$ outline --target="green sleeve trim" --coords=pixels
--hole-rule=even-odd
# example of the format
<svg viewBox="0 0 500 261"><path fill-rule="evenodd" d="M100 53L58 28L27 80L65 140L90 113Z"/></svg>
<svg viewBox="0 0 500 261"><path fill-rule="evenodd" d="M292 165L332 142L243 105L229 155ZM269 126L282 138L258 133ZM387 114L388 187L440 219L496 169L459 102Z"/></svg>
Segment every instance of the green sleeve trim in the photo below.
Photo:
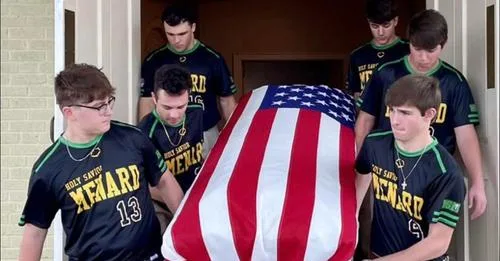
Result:
<svg viewBox="0 0 500 261"><path fill-rule="evenodd" d="M437 223L438 223L438 222L446 225L452 228L455 228L457 224L456 222L453 222L445 219L441 217L437 217L439 218L434 218L433 217L432 222Z"/></svg>
<svg viewBox="0 0 500 261"><path fill-rule="evenodd" d="M375 132L368 135L367 136L367 137L371 137L384 136L392 134L392 131L384 131L382 132Z"/></svg>
<svg viewBox="0 0 500 261"><path fill-rule="evenodd" d="M40 169L44 164L52 155L59 146L60 144L60 139L58 139L56 143L51 150L44 158L35 170L35 173L39 171Z"/></svg>
<svg viewBox="0 0 500 261"><path fill-rule="evenodd" d="M215 56L218 58L216 59L220 59L220 57L215 51L210 48L209 48L202 43L201 42L201 46L205 47L204 48Z"/></svg>
<svg viewBox="0 0 500 261"><path fill-rule="evenodd" d="M168 48L168 45L166 45L158 49L151 54L146 58L146 61L148 61L152 59L153 57L154 56L160 52Z"/></svg>
<svg viewBox="0 0 500 261"><path fill-rule="evenodd" d="M155 120L156 121L154 121L149 133L149 138L152 138L154 133L154 131L159 121L156 117Z"/></svg>
<svg viewBox="0 0 500 261"><path fill-rule="evenodd" d="M442 173L443 174L447 172L446 167L445 167L441 157L440 153L436 147L435 145L432 149L433 150L439 165L441 169Z"/></svg>
<svg viewBox="0 0 500 261"><path fill-rule="evenodd" d="M469 113L468 118L479 118L479 114L470 114Z"/></svg>
<svg viewBox="0 0 500 261"><path fill-rule="evenodd" d="M164 163L162 168L160 168L161 172L164 173L167 169L167 167L164 161L163 160Z"/></svg>
<svg viewBox="0 0 500 261"><path fill-rule="evenodd" d="M22 215L19 220L18 225L20 226L24 226L26 224L25 221L25 215Z"/></svg>
<svg viewBox="0 0 500 261"><path fill-rule="evenodd" d="M400 59L388 62L385 63L380 66L379 67L377 70L378 71L382 70L385 67L391 64L393 64L401 62L404 58L405 57L401 58Z"/></svg>
<svg viewBox="0 0 500 261"><path fill-rule="evenodd" d="M459 217L457 216L444 211L439 211L439 212L435 212L435 216L435 217L444 218L445 218L451 221L457 222L459 219ZM436 214L437 213L437 216Z"/></svg>
<svg viewBox="0 0 500 261"><path fill-rule="evenodd" d="M458 78L460 81L461 82L463 81L462 77L461 77L459 72L458 74L458 71L445 63L442 63L442 66L447 69L455 73Z"/></svg>
<svg viewBox="0 0 500 261"><path fill-rule="evenodd" d="M114 124L119 126L128 127L140 132L141 132L143 131L139 128L135 126L128 124L117 121L111 121L111 124Z"/></svg>
<svg viewBox="0 0 500 261"><path fill-rule="evenodd" d="M158 166L161 170L162 169L164 168L166 164L164 160L162 159Z"/></svg>
<svg viewBox="0 0 500 261"><path fill-rule="evenodd" d="M233 94L237 93L237 89L235 85L234 84L230 87L232 94Z"/></svg>
<svg viewBox="0 0 500 261"><path fill-rule="evenodd" d="M353 50L350 54L351 56L356 52L366 46L371 44L371 42L367 42L369 43L366 43L360 46Z"/></svg>
<svg viewBox="0 0 500 261"><path fill-rule="evenodd" d="M361 107L362 103L363 103L363 99L362 99L359 97L356 101L356 105L357 107Z"/></svg>
<svg viewBox="0 0 500 261"><path fill-rule="evenodd" d="M199 104L190 104L186 107L191 108L201 108L201 109L204 107Z"/></svg>

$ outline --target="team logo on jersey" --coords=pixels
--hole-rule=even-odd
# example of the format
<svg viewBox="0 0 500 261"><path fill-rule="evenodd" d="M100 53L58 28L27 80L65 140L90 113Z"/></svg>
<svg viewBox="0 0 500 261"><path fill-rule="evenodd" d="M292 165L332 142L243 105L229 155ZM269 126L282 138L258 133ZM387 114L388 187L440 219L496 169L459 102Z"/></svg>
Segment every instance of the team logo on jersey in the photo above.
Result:
<svg viewBox="0 0 500 261"><path fill-rule="evenodd" d="M180 62L182 63L186 62L187 58L185 56L181 56L179 59Z"/></svg>
<svg viewBox="0 0 500 261"><path fill-rule="evenodd" d="M461 204L453 201L451 200L446 199L443 201L442 208L443 209L445 209L458 214L458 213L460 209Z"/></svg>
<svg viewBox="0 0 500 261"><path fill-rule="evenodd" d="M380 58L384 57L385 53L386 52L380 51L377 53L377 57Z"/></svg>

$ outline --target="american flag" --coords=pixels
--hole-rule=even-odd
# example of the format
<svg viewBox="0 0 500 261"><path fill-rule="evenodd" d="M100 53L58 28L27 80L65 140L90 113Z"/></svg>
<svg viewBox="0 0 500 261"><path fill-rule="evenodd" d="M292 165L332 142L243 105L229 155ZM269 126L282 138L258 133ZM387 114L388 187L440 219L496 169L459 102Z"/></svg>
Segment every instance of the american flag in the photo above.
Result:
<svg viewBox="0 0 500 261"><path fill-rule="evenodd" d="M343 261L352 259L356 242L357 225L355 214L356 205L354 161L355 141L353 128L355 108L352 98L341 91L324 86L290 85L274 86L268 85L254 90L242 98L207 159L195 182L185 197L163 237L162 253L167 260L323 260Z"/></svg>

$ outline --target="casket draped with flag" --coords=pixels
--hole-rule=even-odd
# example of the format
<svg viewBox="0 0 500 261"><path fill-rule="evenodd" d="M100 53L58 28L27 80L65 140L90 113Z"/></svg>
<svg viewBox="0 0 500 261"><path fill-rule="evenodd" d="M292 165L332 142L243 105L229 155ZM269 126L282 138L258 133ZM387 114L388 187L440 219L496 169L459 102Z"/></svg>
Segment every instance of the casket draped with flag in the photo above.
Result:
<svg viewBox="0 0 500 261"><path fill-rule="evenodd" d="M354 118L354 104L352 98L338 90L323 86L290 85L282 86L268 86L258 88L242 97L235 111L224 128L191 189L187 193L163 237L162 253L167 260L325 260L343 261L352 259L356 242L357 225L355 212L356 206L354 161L355 157Z"/></svg>

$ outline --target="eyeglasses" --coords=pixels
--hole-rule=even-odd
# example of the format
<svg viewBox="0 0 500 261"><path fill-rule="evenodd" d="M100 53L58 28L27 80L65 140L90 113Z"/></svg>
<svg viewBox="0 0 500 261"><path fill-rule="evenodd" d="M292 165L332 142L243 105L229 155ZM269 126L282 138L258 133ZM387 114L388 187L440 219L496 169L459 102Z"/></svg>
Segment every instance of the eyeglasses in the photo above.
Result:
<svg viewBox="0 0 500 261"><path fill-rule="evenodd" d="M89 106L78 104L69 105L69 107L73 107L71 106L77 107L81 107L91 109L98 111L99 115L103 115L109 110L107 109L112 110L116 99L114 96L111 96L108 100L108 101L98 106Z"/></svg>

